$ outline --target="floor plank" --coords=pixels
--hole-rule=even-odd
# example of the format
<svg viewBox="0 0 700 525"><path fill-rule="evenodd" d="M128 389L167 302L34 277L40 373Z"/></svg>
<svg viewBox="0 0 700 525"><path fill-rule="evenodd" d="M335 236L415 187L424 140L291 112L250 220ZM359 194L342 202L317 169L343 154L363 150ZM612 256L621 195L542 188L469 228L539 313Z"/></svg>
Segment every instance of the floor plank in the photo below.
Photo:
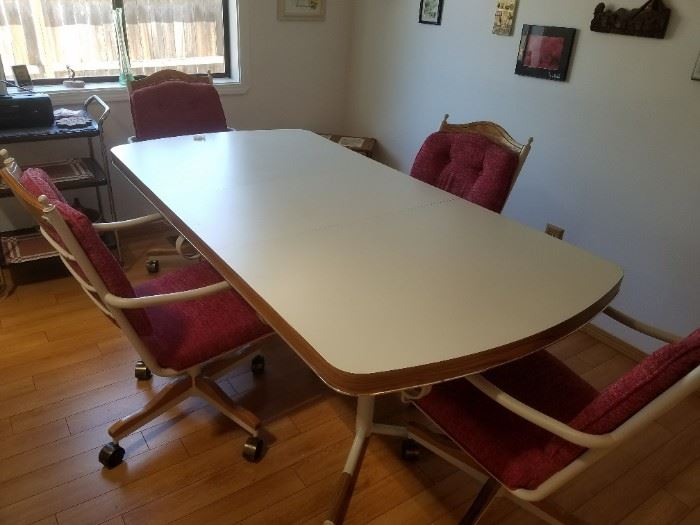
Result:
<svg viewBox="0 0 700 525"><path fill-rule="evenodd" d="M657 492L620 522L620 525L667 525L677 523L687 515L690 509L680 501L666 491L662 490Z"/></svg>
<svg viewBox="0 0 700 525"><path fill-rule="evenodd" d="M24 432L17 432L15 429L12 434L0 440L0 465L2 465L4 460L11 457L47 444L69 435L69 432L65 420L61 419L48 424L36 429Z"/></svg>
<svg viewBox="0 0 700 525"><path fill-rule="evenodd" d="M616 523L623 519L638 506L651 497L668 482L690 465L700 456L700 422L694 424L673 438L640 462L576 510L576 514L579 518L602 524Z"/></svg>
<svg viewBox="0 0 700 525"><path fill-rule="evenodd" d="M240 524L249 525L259 525L280 524L284 523L295 524L308 522L319 515L316 523L322 523L322 513L329 506L335 491L336 474L333 474L276 503L270 505L256 514L242 520Z"/></svg>
<svg viewBox="0 0 700 525"><path fill-rule="evenodd" d="M369 522L373 525L390 525L398 523L405 525L419 525L432 522L448 513L452 509L472 500L476 495L480 487L478 483L463 472L456 472L411 498L396 506L389 511Z"/></svg>
<svg viewBox="0 0 700 525"><path fill-rule="evenodd" d="M26 377L16 381L0 384L0 401L2 401L18 396L24 395L32 392L36 389L34 381L32 377Z"/></svg>
<svg viewBox="0 0 700 525"><path fill-rule="evenodd" d="M193 494L206 499L211 498L213 493L201 489L218 490L215 483L209 481L212 477L224 484L225 491L234 483L240 483L244 479L259 479L263 472L277 471L277 464L287 461L282 455L288 451L305 454L311 449L311 443L324 438L332 431L334 436L345 437L350 432L337 422L331 422L314 431L282 441L268 452L266 460L256 465L245 462L240 455L245 436L241 437L204 453L187 459L173 466L92 499L58 514L58 522L77 525L94 523L97 519L114 517L142 507L139 511L157 509L177 518L181 512L191 513L198 501L192 502Z"/></svg>
<svg viewBox="0 0 700 525"><path fill-rule="evenodd" d="M76 509L96 499L103 501L100 497L107 493L114 493L118 488L145 478L155 472L163 472L188 457L180 443L174 443L154 451L146 451L111 471L101 470L76 479L6 507L0 508L0 523L11 523L15 525L30 524L49 515L57 513L58 523L76 523L73 518ZM80 517L80 523L101 523L117 516L120 512L113 512L108 508L90 507L93 512ZM80 516L80 509L76 512Z"/></svg>
<svg viewBox="0 0 700 525"><path fill-rule="evenodd" d="M171 522L178 525L199 525L205 523L209 525L226 525L241 521L294 494L304 489L304 485L292 469L288 468L252 483L247 484L237 491L193 512L187 516ZM134 523L159 523L151 519L129 521L128 513L125 520L127 524Z"/></svg>
<svg viewBox="0 0 700 525"><path fill-rule="evenodd" d="M35 458L34 469L23 475L15 477L0 484L0 508L47 491L68 482L102 470L102 465L96 460L103 443L106 439L103 435L104 429L101 429L100 436L102 440L96 447L63 459L60 458L66 455L66 450L61 442L61 455L57 456L45 454L43 459ZM141 434L137 433L122 440L121 446L125 448L127 459L138 455L148 450ZM88 446L84 444L74 450ZM52 452L57 449L53 446Z"/></svg>
<svg viewBox="0 0 700 525"><path fill-rule="evenodd" d="M698 485L700 478L700 458L692 463L667 484L665 488L667 492L671 494L677 499L685 504L690 508L700 506L700 491Z"/></svg>

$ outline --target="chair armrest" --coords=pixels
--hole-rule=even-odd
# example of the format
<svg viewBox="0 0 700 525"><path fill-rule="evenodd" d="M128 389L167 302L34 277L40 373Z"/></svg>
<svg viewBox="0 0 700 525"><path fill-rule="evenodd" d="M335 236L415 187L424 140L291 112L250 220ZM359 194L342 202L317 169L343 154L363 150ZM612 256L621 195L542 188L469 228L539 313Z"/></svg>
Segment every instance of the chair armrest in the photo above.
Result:
<svg viewBox="0 0 700 525"><path fill-rule="evenodd" d="M97 232L105 232L118 231L164 219L161 215L157 213L123 221L104 223L94 223L93 226Z"/></svg>
<svg viewBox="0 0 700 525"><path fill-rule="evenodd" d="M611 318L624 325L643 334L668 343L674 343L682 340L682 337L676 335L654 327L637 320L618 310L612 307L608 307L602 312Z"/></svg>
<svg viewBox="0 0 700 525"><path fill-rule="evenodd" d="M109 106L97 95L92 95L84 102L83 107L87 111L89 107L93 102L97 104L102 107L102 112L97 119L98 125L101 126L109 115L111 110Z"/></svg>
<svg viewBox="0 0 700 525"><path fill-rule="evenodd" d="M532 423L567 441L585 448L608 448L617 445L620 440L611 434L597 435L585 433L575 429L521 402L500 389L479 374L467 376L464 378L484 394L505 408Z"/></svg>
<svg viewBox="0 0 700 525"><path fill-rule="evenodd" d="M131 309L137 309L192 300L197 299L231 289L231 285L225 281L199 288L178 292L135 298L126 298L118 297L108 293L104 296L104 301L110 306L124 310Z"/></svg>

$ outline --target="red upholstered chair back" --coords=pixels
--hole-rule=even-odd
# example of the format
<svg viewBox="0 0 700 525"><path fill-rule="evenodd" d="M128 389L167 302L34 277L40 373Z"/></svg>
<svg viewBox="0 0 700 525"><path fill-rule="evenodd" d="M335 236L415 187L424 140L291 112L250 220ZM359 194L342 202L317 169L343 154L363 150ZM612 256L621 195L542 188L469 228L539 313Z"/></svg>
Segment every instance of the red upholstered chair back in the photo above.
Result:
<svg viewBox="0 0 700 525"><path fill-rule="evenodd" d="M84 253L88 262L92 268L86 268L79 263L80 257L75 261L69 259L64 261L77 275L81 279L88 285L98 290L102 288L107 292L118 297L129 298L136 297L134 290L119 263L101 239L88 218L81 212L75 209L60 198L50 195L53 191L46 183L46 174L41 170L26 170L19 179L23 188L37 199L42 196L46 197L47 203L54 206ZM146 312L140 309L124 311L125 316L139 336L146 337L152 333L152 328ZM59 231L40 217L39 222L45 232L65 250L75 257L70 248L71 244ZM86 289L86 293L102 306L104 312L106 308L99 294ZM40 206L38 201L35 206ZM96 279L90 278L95 275Z"/></svg>
<svg viewBox="0 0 700 525"><path fill-rule="evenodd" d="M438 132L429 136L421 148L416 158L411 171L411 176L493 211L500 212L504 207L518 162L517 156L479 135Z"/></svg>
<svg viewBox="0 0 700 525"><path fill-rule="evenodd" d="M592 434L604 434L615 430L652 401L700 365L700 328L679 342L669 344L656 351L627 373L606 388L569 423L571 427Z"/></svg>
<svg viewBox="0 0 700 525"><path fill-rule="evenodd" d="M531 148L532 138L524 145L517 142L500 126L491 122L478 122L466 124L448 124L447 120L450 115L445 115L440 131L429 136L418 153L411 171L411 176L496 212L501 212Z"/></svg>
<svg viewBox="0 0 700 525"><path fill-rule="evenodd" d="M144 87L134 91L130 97L132 116L137 140L144 140L201 133L227 131L227 127L225 115L216 89L211 84L179 81L166 81L155 85Z"/></svg>
<svg viewBox="0 0 700 525"><path fill-rule="evenodd" d="M29 168L22 173L19 180L24 187L37 198L43 194L51 201L57 201L68 204L66 199L51 180L49 176L43 169L37 168Z"/></svg>

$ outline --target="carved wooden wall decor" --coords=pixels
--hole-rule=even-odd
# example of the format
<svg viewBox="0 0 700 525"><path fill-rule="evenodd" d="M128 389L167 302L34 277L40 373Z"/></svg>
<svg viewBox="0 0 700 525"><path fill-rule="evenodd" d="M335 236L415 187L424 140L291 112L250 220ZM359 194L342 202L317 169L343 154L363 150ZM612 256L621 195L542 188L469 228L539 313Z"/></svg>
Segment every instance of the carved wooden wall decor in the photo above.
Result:
<svg viewBox="0 0 700 525"><path fill-rule="evenodd" d="M666 6L662 0L648 0L644 5L635 9L627 9L621 8L616 10L606 9L605 3L600 3L596 6L593 19L590 27L592 31L664 39L670 18L671 9Z"/></svg>

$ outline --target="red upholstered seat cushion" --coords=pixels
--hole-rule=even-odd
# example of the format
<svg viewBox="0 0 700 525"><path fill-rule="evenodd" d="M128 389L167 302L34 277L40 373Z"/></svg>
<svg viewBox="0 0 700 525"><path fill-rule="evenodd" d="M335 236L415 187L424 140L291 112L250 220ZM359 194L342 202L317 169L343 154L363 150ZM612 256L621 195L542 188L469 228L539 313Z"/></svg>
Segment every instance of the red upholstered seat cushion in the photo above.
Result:
<svg viewBox="0 0 700 525"><path fill-rule="evenodd" d="M151 351L160 366L177 370L183 370L245 344L270 332L270 328L261 321L253 310L238 294L231 290L194 300L143 309L124 310L125 315L134 329ZM108 291L118 297L131 298L183 291L221 282L221 277L208 263L204 262L182 268L146 282L133 289L120 265L101 240L85 215L65 203L53 202L102 279ZM78 268L79 272L85 277L85 272Z"/></svg>
<svg viewBox="0 0 700 525"><path fill-rule="evenodd" d="M532 407L579 430L601 435L615 429L700 364L700 329L680 343L665 346L646 359L599 394L557 359L544 351L486 372L485 377L499 388ZM548 478L568 465L586 450L561 439L519 417L488 398L465 380L461 379L434 386L430 394L416 403L423 412L491 474L509 488L535 489Z"/></svg>
<svg viewBox="0 0 700 525"><path fill-rule="evenodd" d="M535 488L552 473L560 469L561 465L548 455L548 447L554 436L505 409L484 395L464 379L433 386L430 395L416 402L419 408L493 476L510 488ZM562 421L569 421L596 397L598 392L545 350L485 373L491 382L527 404Z"/></svg>
<svg viewBox="0 0 700 525"><path fill-rule="evenodd" d="M161 366L181 370L202 362L256 339L270 332L270 328L260 320L252 308L233 289L196 300L146 308L154 332L145 341ZM221 276L207 263L203 262L167 274L144 283L136 288L137 296L144 296L181 291L221 282Z"/></svg>
<svg viewBox="0 0 700 525"><path fill-rule="evenodd" d="M67 201L44 170L39 168L28 168L21 174L19 181L24 187L37 198L44 194L50 201L58 201L67 204Z"/></svg>
<svg viewBox="0 0 700 525"><path fill-rule="evenodd" d="M201 133L227 131L226 118L217 92L213 85L180 81L167 81L157 85L138 89L131 96L131 110L137 139L144 140Z"/></svg>
<svg viewBox="0 0 700 525"><path fill-rule="evenodd" d="M496 212L501 212L505 204L519 160L517 155L479 134L465 133L436 132L427 138L417 155L411 171L413 177Z"/></svg>

